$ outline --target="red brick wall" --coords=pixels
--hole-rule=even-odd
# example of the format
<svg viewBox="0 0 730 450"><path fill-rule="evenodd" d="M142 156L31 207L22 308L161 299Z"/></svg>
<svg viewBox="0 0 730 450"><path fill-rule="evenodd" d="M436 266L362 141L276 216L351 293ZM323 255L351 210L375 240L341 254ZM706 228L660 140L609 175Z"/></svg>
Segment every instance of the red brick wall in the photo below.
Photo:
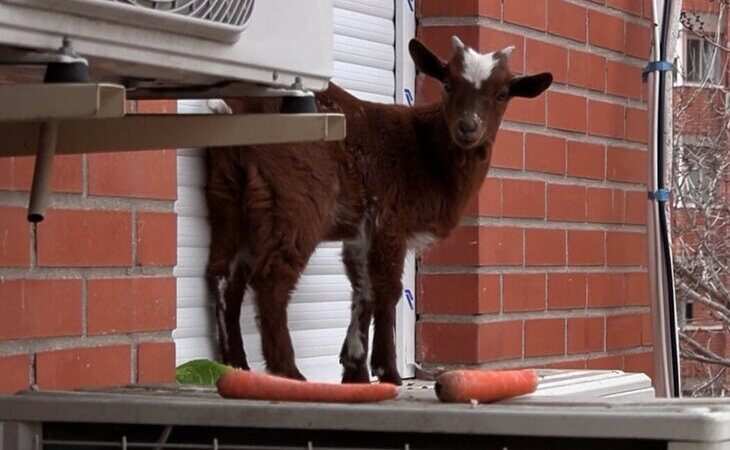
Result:
<svg viewBox="0 0 730 450"><path fill-rule="evenodd" d="M417 357L426 371L452 366L510 367L525 366L612 368L652 373L652 351L646 245L647 91L639 76L650 51L650 2L634 0L565 1L561 0L420 0L418 36L446 59L450 54L450 35L459 35L466 44L484 52L516 45L510 64L516 73L551 70L556 81L549 92L534 100L513 100L496 143L493 166L478 196L471 203L467 218L446 242L421 256L419 268L419 294L417 334ZM441 88L430 80L419 78L417 92L419 102L438 100Z"/></svg>
<svg viewBox="0 0 730 450"><path fill-rule="evenodd" d="M26 221L26 207L33 166L33 158L0 158L0 374L0 392L10 392L36 385L42 389L71 388L82 386L118 385L133 382L161 382L174 380L174 345L170 336L176 320L176 284L171 272L176 260L176 217L172 209L176 194L176 156L173 150L164 151L64 156L56 158L52 183L53 193L46 220L34 227ZM175 102L143 102L129 107L140 112L174 112Z"/></svg>

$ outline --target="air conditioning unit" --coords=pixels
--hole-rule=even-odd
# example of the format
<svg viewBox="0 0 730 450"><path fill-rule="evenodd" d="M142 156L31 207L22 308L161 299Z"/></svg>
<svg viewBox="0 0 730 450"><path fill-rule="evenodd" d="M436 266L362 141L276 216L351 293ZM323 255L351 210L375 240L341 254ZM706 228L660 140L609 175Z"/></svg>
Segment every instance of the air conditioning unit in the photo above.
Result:
<svg viewBox="0 0 730 450"><path fill-rule="evenodd" d="M219 88L235 81L283 87L293 86L316 91L324 89L333 69L332 56L332 6L330 0L305 1L297 0L0 0L0 65L9 63L7 54L17 55L19 51L26 52L27 61L33 60L33 54L57 52L65 37L76 53L89 61L89 69L92 81L117 83L126 86L130 97L135 97L135 92L158 88L215 86ZM16 69L8 76L6 68L0 76L1 81L17 79L22 73Z"/></svg>

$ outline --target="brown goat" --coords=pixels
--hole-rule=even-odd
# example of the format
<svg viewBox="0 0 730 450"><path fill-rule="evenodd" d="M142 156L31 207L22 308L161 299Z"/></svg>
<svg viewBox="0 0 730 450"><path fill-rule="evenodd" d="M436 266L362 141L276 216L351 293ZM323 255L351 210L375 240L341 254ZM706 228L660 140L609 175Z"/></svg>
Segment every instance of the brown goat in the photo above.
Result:
<svg viewBox="0 0 730 450"><path fill-rule="evenodd" d="M296 366L287 323L287 306L290 295L316 246L322 241L343 240L343 263L353 288L351 321L339 360L344 365L343 382L368 382L367 353L369 324L375 319L371 371L382 381L400 384L394 344L395 306L402 293L401 277L407 248L422 247L445 237L458 225L469 198L478 190L489 168L494 140L510 97L536 97L553 82L550 73L515 78L506 65L513 48L482 55L465 46L454 36L452 59L446 64L417 40L410 41L409 51L418 69L442 83L444 93L441 103L411 108L360 101L334 85L316 96L319 112L341 112L347 116L347 137L343 142L230 148L210 152L207 194L212 234L208 276L215 294L220 349L224 362L248 369L239 322L243 294L248 284L254 289L265 361L269 372L293 378L304 379ZM234 112L275 112L278 105L271 100L228 102Z"/></svg>

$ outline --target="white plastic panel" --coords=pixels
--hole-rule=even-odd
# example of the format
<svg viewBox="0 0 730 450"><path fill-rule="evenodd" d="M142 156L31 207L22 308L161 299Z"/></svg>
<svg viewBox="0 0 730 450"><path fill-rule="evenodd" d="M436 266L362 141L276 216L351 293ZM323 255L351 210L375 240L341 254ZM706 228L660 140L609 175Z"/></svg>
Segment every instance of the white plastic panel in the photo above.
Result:
<svg viewBox="0 0 730 450"><path fill-rule="evenodd" d="M270 0L257 1L250 21L243 32L230 34L224 25L215 26L200 20L190 20L174 15L164 16L165 20L145 14L131 19L128 12L137 10L105 0L0 0L0 46L31 48L45 51L59 48L64 35L72 41L75 51L90 61L92 78L108 82L116 82L127 78L154 79L164 84L213 84L221 81L238 80L289 87L298 77L305 88L319 91L325 88L332 73L332 0ZM67 9L74 5L75 14L48 9ZM238 40L234 42L220 42L215 39Z"/></svg>
<svg viewBox="0 0 730 450"><path fill-rule="evenodd" d="M334 36L334 76L332 81L364 100L385 103L394 103L395 91L395 2L391 0L341 0L334 2L333 22Z"/></svg>

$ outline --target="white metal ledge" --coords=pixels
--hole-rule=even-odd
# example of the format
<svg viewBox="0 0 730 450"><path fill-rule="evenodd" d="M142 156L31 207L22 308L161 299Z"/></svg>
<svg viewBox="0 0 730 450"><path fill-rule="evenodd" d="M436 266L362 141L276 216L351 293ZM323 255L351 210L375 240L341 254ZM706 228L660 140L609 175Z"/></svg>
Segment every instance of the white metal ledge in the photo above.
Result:
<svg viewBox="0 0 730 450"><path fill-rule="evenodd" d="M52 119L120 117L124 115L125 90L123 86L114 84L94 83L60 83L56 84L20 84L0 85L0 121L52 120Z"/></svg>
<svg viewBox="0 0 730 450"><path fill-rule="evenodd" d="M340 140L345 137L345 117L341 114L253 114L249 115L132 115L116 118L59 120L55 154L89 153L182 148L211 147L262 144L274 144L304 141L325 141ZM0 122L0 156L16 156L33 155L37 154L41 122Z"/></svg>

